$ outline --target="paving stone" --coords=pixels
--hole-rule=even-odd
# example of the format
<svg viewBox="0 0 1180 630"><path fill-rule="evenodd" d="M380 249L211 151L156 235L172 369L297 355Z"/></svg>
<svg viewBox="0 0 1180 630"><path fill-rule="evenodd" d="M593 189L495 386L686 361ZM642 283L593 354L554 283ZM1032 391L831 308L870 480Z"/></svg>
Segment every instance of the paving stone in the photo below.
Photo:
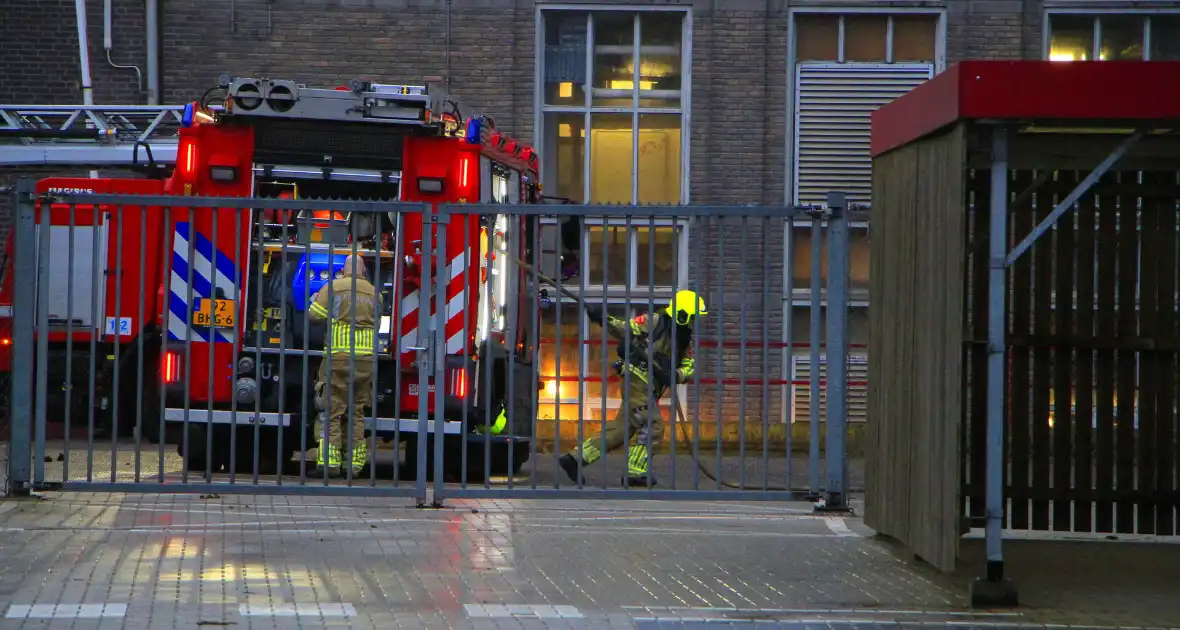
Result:
<svg viewBox="0 0 1180 630"><path fill-rule="evenodd" d="M1178 593L1175 575L1135 581L1142 599L1135 605L1086 590L1086 598L1057 596L1059 607L987 612L965 610L965 576L947 576L898 556L892 547L874 539L857 518L815 518L806 503L564 500L450 500L443 509L417 509L408 499L226 495L212 499L181 495L50 493L44 500L0 502L0 628L183 628L232 626L269 629L357 627L392 628L772 628L854 630L881 627L1040 627L1044 622L1159 627L1180 619L1180 600L1160 593ZM7 605L50 607L127 605L123 616L87 620L6 618ZM1057 559L1063 568L1086 565L1076 551ZM1180 545L1158 545L1157 550L1180 551Z"/></svg>

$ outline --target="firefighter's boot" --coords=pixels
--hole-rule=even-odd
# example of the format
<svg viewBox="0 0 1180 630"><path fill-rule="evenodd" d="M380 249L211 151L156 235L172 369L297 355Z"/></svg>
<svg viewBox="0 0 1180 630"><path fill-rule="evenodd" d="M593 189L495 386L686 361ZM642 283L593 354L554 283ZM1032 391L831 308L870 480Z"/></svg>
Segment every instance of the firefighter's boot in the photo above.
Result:
<svg viewBox="0 0 1180 630"><path fill-rule="evenodd" d="M628 468L623 480L624 486L635 487L647 487L650 481L651 487L657 485L655 478L649 471L650 452L646 444L636 444L629 447L628 452Z"/></svg>
<svg viewBox="0 0 1180 630"><path fill-rule="evenodd" d="M340 449L334 445L326 442L321 438L318 443L316 466L316 475L323 476L327 472L328 477L336 477L340 476L342 462Z"/></svg>
<svg viewBox="0 0 1180 630"><path fill-rule="evenodd" d="M362 477L366 471L369 463L368 456L368 443L357 445L353 450L351 456L351 466L353 478Z"/></svg>
<svg viewBox="0 0 1180 630"><path fill-rule="evenodd" d="M580 485L585 485L585 481L584 476L580 476L578 468L579 465L577 459L571 454L565 454L558 461L559 465L569 478L573 482Z"/></svg>

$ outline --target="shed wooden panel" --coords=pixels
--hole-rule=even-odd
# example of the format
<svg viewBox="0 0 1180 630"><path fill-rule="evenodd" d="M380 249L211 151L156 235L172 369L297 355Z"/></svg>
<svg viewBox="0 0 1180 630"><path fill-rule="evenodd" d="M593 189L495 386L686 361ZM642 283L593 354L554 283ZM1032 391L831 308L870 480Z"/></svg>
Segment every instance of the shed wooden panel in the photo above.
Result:
<svg viewBox="0 0 1180 630"><path fill-rule="evenodd" d="M919 556L944 572L955 569L959 538L960 436L963 408L964 281L966 220L966 126L958 123L945 130L875 157L873 168L873 218L870 224L871 251L868 433L871 446L868 450L865 520L870 527L903 543Z"/></svg>

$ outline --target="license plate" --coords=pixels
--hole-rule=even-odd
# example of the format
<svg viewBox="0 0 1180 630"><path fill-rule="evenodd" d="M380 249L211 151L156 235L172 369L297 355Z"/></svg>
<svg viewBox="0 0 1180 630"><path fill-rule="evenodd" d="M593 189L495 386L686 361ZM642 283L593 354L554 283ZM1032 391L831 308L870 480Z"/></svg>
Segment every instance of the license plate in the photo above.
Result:
<svg viewBox="0 0 1180 630"><path fill-rule="evenodd" d="M200 298L198 302L198 308L193 314L193 325L205 327L232 328L236 325L233 300Z"/></svg>
<svg viewBox="0 0 1180 630"><path fill-rule="evenodd" d="M413 396L419 396L419 385L415 383L410 383L412 384L408 384L408 395ZM433 393L435 390L434 384L430 384L427 389L428 393Z"/></svg>

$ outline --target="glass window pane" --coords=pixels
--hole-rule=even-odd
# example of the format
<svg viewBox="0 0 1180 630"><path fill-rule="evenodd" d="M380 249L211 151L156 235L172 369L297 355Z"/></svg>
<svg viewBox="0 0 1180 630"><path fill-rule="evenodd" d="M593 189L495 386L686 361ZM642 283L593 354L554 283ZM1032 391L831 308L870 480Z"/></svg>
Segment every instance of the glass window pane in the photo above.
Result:
<svg viewBox="0 0 1180 630"><path fill-rule="evenodd" d="M1100 16L1101 43L1100 54L1100 60L1143 60L1143 53L1144 17L1140 15L1112 15Z"/></svg>
<svg viewBox="0 0 1180 630"><path fill-rule="evenodd" d="M933 62L935 57L935 43L937 27L937 16L929 15L900 15L893 17L893 53L892 58L894 62L923 61Z"/></svg>
<svg viewBox="0 0 1180 630"><path fill-rule="evenodd" d="M1180 60L1180 15L1170 14L1172 15L1158 14L1150 17L1151 31L1151 60L1169 60L1173 61Z"/></svg>
<svg viewBox="0 0 1180 630"><path fill-rule="evenodd" d="M634 93L634 33L635 15L630 13L597 12L593 15L594 35L593 104L597 106L632 106Z"/></svg>
<svg viewBox="0 0 1180 630"><path fill-rule="evenodd" d="M838 59L839 32L839 15L804 14L796 16L795 20L796 44L796 55L797 61L834 61Z"/></svg>
<svg viewBox="0 0 1180 630"><path fill-rule="evenodd" d="M546 113L545 117L544 146L542 156L547 165L542 171L544 175L544 191L546 195L568 198L576 203L584 203L584 173L586 142L584 114L556 113Z"/></svg>
<svg viewBox="0 0 1180 630"><path fill-rule="evenodd" d="M636 261L636 286L645 288L653 286L662 287L672 287L676 282L678 247L679 241L678 237L679 229L669 226L637 226L635 230L637 246ZM654 257L654 277L653 273L653 255ZM647 297L643 295L635 297Z"/></svg>
<svg viewBox="0 0 1180 630"><path fill-rule="evenodd" d="M562 304L545 308L540 312L539 377L543 383L543 388L539 394L540 401L552 401L558 399L569 402L577 402L578 396L579 346L578 348L579 327L582 321L582 314L577 304ZM559 309L561 316L561 328L557 327L557 316ZM564 408L562 417L569 417Z"/></svg>
<svg viewBox="0 0 1180 630"><path fill-rule="evenodd" d="M632 202L633 148L633 119L631 114L593 114L591 118L591 204L628 204Z"/></svg>
<svg viewBox="0 0 1180 630"><path fill-rule="evenodd" d="M545 104L553 105L580 106L585 104L586 67L588 14L584 12L562 11L544 12L545 46L543 63Z"/></svg>
<svg viewBox="0 0 1180 630"><path fill-rule="evenodd" d="M681 116L676 114L640 114L639 119L638 188L638 204L680 204L681 162Z"/></svg>
<svg viewBox="0 0 1180 630"><path fill-rule="evenodd" d="M630 267L634 262L626 237L626 228L622 226L591 226L587 228L590 249L584 254L589 270L587 285L593 287L603 285L603 270L605 266L607 285L621 286L630 283Z"/></svg>
<svg viewBox="0 0 1180 630"><path fill-rule="evenodd" d="M844 17L844 60L851 62L883 62L886 58L887 29L888 17L883 15L850 15Z"/></svg>
<svg viewBox="0 0 1180 630"><path fill-rule="evenodd" d="M855 228L849 230L849 264L850 278L849 289L856 291L862 290L866 292L869 288L870 262L870 245L868 228Z"/></svg>
<svg viewBox="0 0 1180 630"><path fill-rule="evenodd" d="M869 284L870 262L869 235L867 226L849 229L849 260L850 276L849 289L854 290L868 290ZM810 226L801 226L794 229L791 243L793 262L793 290L810 290L812 273L811 258L812 252L811 243L812 235ZM821 234L821 262L819 274L821 283L827 283L828 258L827 235L825 229Z"/></svg>
<svg viewBox="0 0 1180 630"><path fill-rule="evenodd" d="M683 14L679 12L648 12L640 15L640 107L680 107L680 92L682 83L681 62L681 42Z"/></svg>
<svg viewBox="0 0 1180 630"><path fill-rule="evenodd" d="M1092 58L1094 38L1094 16L1052 15L1050 19L1050 46L1049 59L1055 61L1077 61L1088 60Z"/></svg>

